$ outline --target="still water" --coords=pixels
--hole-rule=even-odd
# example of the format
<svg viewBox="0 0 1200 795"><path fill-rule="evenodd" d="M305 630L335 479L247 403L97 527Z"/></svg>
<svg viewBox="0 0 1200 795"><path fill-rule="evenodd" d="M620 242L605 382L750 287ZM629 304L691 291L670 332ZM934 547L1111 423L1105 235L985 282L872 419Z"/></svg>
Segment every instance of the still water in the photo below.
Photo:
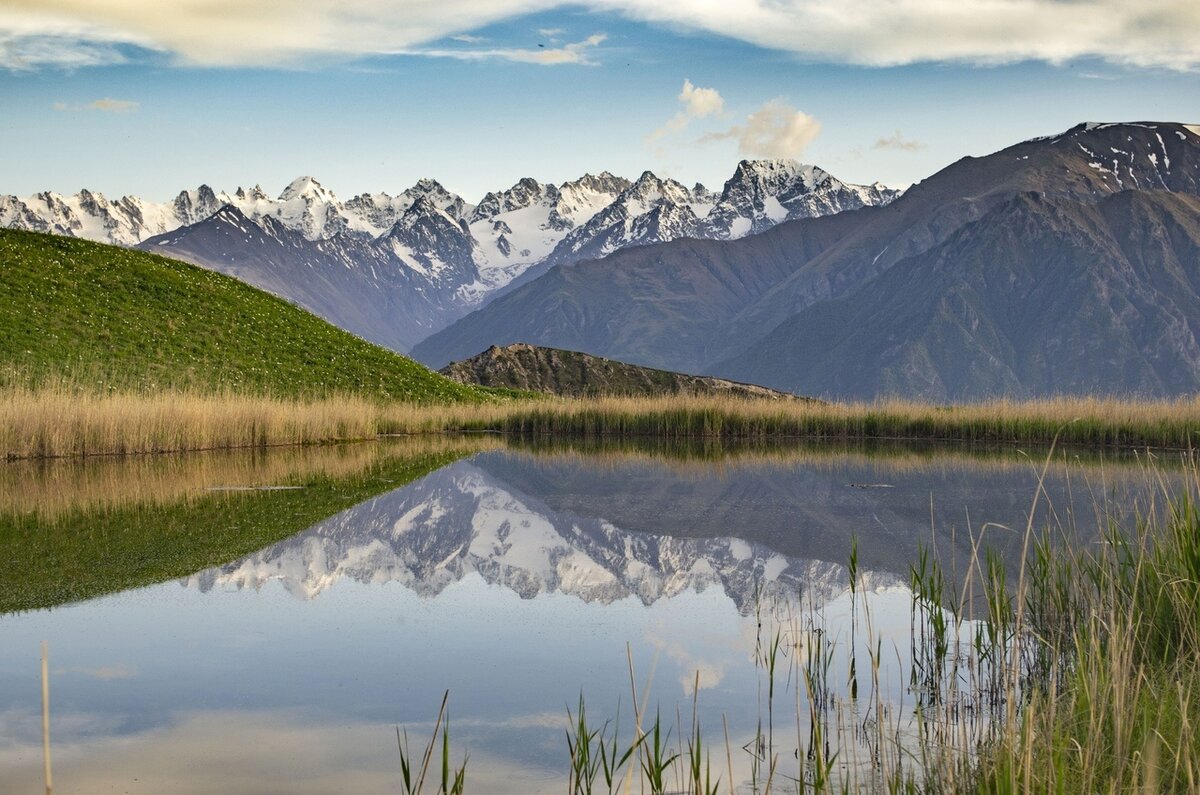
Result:
<svg viewBox="0 0 1200 795"><path fill-rule="evenodd" d="M713 751L714 774L746 784L764 714L763 635L781 616L813 611L827 637L849 638L849 558L856 538L861 607L884 651L879 696L900 714L905 706L910 633L909 569L922 546L931 547L960 582L978 535L1015 566L1046 454L1015 451L783 448L756 450L516 449L493 441L466 444L423 477L379 493L234 562L88 600L0 615L0 781L5 792L33 792L42 787L39 644L49 642L54 779L58 793L400 792L395 726L423 744L447 689L453 761L468 753L468 793L563 792L568 768L565 728L582 694L597 723L620 716L622 736L633 735L634 693L640 709L688 735L694 704ZM409 442L363 452L293 451L265 456L195 456L157 464L117 461L38 467L11 464L0 480L1 509L23 517L45 504L44 533L86 546L90 517L121 510L137 522L158 512L200 534L241 519L236 511L211 512L212 494L245 508L246 522L263 521L260 509L300 499L310 478L349 478L380 456L416 455ZM1149 471L1142 459L1059 454L1050 463L1033 521L1094 539L1099 516L1145 504L1173 475ZM780 746L795 748L806 692L793 677L778 684ZM0 560L0 588L14 579L15 560ZM845 681L844 670L834 664L830 680Z"/></svg>

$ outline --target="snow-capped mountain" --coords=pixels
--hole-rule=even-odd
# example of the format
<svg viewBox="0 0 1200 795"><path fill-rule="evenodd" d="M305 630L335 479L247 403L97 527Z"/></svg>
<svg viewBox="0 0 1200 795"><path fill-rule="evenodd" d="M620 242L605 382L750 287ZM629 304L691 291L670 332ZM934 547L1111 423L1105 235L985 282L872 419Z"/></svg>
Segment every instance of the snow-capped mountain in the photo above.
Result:
<svg viewBox="0 0 1200 795"><path fill-rule="evenodd" d="M633 183L620 192L611 203L597 212L585 223L571 230L553 250L551 260L557 262L599 258L627 246L663 242L683 237L702 237L700 218L708 213L712 206L711 193L698 184L696 193L672 179L662 179L647 170Z"/></svg>
<svg viewBox="0 0 1200 795"><path fill-rule="evenodd" d="M645 604L691 590L721 587L744 614L753 610L757 594L803 594L818 600L844 592L848 578L845 567L837 563L790 558L760 544L736 538L684 538L620 528L604 518L563 513L499 480L485 468L466 460L442 469L418 482L362 504L318 524L306 532L232 564L193 575L182 582L195 588L258 588L275 579L300 598L312 599L344 577L365 583L397 582L429 598L472 573L491 583L510 588L524 598L555 592L606 603L633 596ZM866 576L869 588L899 583L897 576L879 573Z"/></svg>
<svg viewBox="0 0 1200 795"><path fill-rule="evenodd" d="M842 182L817 166L800 164L792 160L745 160L740 162L705 218L705 227L700 236L721 239L732 239L763 231L784 220L818 217L858 208L886 204L901 194L877 182L870 185L853 185Z"/></svg>
<svg viewBox="0 0 1200 795"><path fill-rule="evenodd" d="M399 194L365 193L344 201L310 175L296 178L274 199L258 185L228 193L203 185L159 204L128 196L113 201L87 189L68 197L46 191L26 199L0 195L0 225L142 248L226 272L295 302L372 341L407 351L413 344L483 304L524 273L527 278L554 265L604 256L621 248L689 237L730 238L761 230L787 218L815 215L891 200L897 193L877 186L848 186L816 168L787 161L744 161L719 196L698 184L692 188L646 171L635 183L605 171L556 185L525 178L505 190L487 193L475 206L431 179L423 179ZM407 269L399 281L414 284L415 301L430 304L409 317L366 323L362 316L384 317L383 304L396 304L396 298L370 295L370 290L313 301L314 283L347 281L344 274L316 274L325 262L366 271L354 280L366 284L398 281L379 273L378 267ZM238 210L237 223L216 214L227 205ZM244 230L241 243L231 229ZM267 251L277 238L282 248ZM208 223L222 227L210 234Z"/></svg>

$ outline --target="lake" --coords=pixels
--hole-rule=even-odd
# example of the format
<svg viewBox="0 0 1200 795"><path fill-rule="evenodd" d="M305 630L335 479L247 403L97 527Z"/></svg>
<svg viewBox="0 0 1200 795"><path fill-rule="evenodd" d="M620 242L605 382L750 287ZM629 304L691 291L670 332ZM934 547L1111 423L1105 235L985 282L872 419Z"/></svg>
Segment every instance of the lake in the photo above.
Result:
<svg viewBox="0 0 1200 795"><path fill-rule="evenodd" d="M58 792L300 793L401 791L396 726L422 751L447 690L452 761L467 755L468 793L562 793L569 768L566 729L583 696L589 719L632 739L636 711L646 726L658 716L671 746L685 752L695 713L723 792L730 773L742 788L776 762L778 782L797 771L796 750L810 742L811 683L798 676L805 654L841 646L824 670L829 695L846 701L850 660L864 673L878 649L873 701L899 727L911 705L912 568L924 547L935 551L950 580L970 592L972 552L980 539L1015 574L1032 506L1035 524L1092 544L1105 514L1122 515L1151 503L1174 478L1169 461L1148 468L1145 456L1013 450L821 446L516 445L490 437L151 458L6 464L0 479L0 602L10 611L0 616L0 777L7 791L35 792L43 785L39 645L49 642L54 780ZM847 748L838 765L850 765L865 743L833 739ZM767 660L773 648L788 658L772 684Z"/></svg>

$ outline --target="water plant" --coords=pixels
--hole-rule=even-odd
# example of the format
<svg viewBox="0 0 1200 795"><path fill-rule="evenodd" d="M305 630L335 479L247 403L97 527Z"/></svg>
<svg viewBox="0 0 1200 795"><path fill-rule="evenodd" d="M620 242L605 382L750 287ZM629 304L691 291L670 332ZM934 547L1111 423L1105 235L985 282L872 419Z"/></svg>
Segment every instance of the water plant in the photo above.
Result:
<svg viewBox="0 0 1200 795"><path fill-rule="evenodd" d="M464 795L466 784L466 769L470 757L464 755L462 763L456 767L451 760L448 705L449 693L448 689L444 694L429 741L420 757L413 756L408 740L407 731L396 726L397 745L400 761L402 792L406 795L422 795L435 748L438 744L438 733L441 728L440 757L440 784L435 795Z"/></svg>

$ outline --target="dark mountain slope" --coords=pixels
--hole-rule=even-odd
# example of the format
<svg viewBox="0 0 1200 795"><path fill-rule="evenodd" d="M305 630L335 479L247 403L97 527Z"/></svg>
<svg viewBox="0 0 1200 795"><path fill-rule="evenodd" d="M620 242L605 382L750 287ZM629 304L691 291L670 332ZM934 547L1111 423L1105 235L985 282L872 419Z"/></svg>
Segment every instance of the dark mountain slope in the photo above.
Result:
<svg viewBox="0 0 1200 795"><path fill-rule="evenodd" d="M1062 393L1179 395L1200 389L1200 197L1161 191L1125 191L1092 203L1021 193L930 250L904 260L845 298L812 306L783 323L749 349L713 368L720 374L790 390L850 398L892 394L952 402L1001 395L1024 397Z"/></svg>
<svg viewBox="0 0 1200 795"><path fill-rule="evenodd" d="M226 205L211 217L140 244L140 249L181 259L227 274L274 294L284 296L313 313L372 342L403 352L436 328L466 310L456 308L453 290L438 290L426 278L397 260L388 249L387 242L410 227L408 213L382 242L344 234L313 242L269 216L255 223L232 205Z"/></svg>
<svg viewBox="0 0 1200 795"><path fill-rule="evenodd" d="M1142 122L1125 124L1080 124L1062 134L1018 143L986 157L966 157L910 188L897 201L862 214L867 224L823 251L739 315L728 328L726 354L744 349L749 341L814 302L843 295L903 259L935 246L964 224L977 219L1017 194L1028 192L1092 201L1123 190L1161 190L1200 195L1200 128L1179 124Z"/></svg>
<svg viewBox="0 0 1200 795"><path fill-rule="evenodd" d="M412 356L434 367L465 358L486 347L532 340L543 346L590 352L635 364L687 372L700 372L714 357L713 348L730 319L809 259L856 228L865 209L780 226L759 235L732 242L683 239L666 244L625 249L604 258L556 268L499 298L413 348Z"/></svg>

